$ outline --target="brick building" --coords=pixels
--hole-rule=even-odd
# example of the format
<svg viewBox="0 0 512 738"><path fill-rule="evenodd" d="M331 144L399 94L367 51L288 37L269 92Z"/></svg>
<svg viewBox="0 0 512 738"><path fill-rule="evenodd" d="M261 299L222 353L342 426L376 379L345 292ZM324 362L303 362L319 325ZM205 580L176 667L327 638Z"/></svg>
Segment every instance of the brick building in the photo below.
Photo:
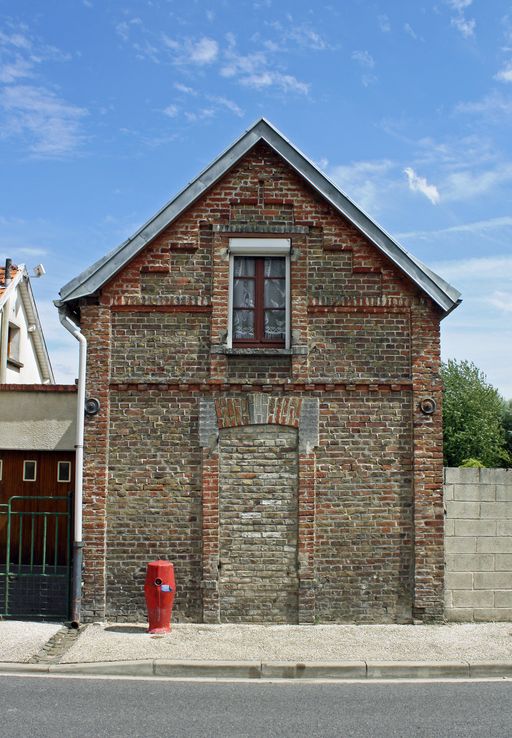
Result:
<svg viewBox="0 0 512 738"><path fill-rule="evenodd" d="M177 619L201 622L405 622L414 617L436 620L443 614L443 537L441 392L439 373L439 322L459 301L459 293L395 243L268 122L260 120L130 239L62 288L60 304L78 321L89 345L87 393L101 401L101 412L87 419L84 514L85 554L83 616L117 619L144 617L143 582L146 561L159 557L174 561L178 586L175 608Z"/></svg>

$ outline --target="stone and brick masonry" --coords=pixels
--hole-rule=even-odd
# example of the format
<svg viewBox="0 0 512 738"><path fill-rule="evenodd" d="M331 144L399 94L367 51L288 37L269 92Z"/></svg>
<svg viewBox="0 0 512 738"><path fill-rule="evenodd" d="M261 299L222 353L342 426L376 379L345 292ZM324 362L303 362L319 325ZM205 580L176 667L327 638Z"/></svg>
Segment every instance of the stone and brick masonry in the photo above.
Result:
<svg viewBox="0 0 512 738"><path fill-rule="evenodd" d="M176 619L199 622L403 622L415 618L434 620L443 615L443 533L441 395L439 372L439 321L443 311L265 143L260 141L216 183L97 292L78 303L81 327L89 342L87 393L101 400L101 413L87 419L84 512L85 557L83 618L142 619L145 614L143 587L146 562L157 557L174 561L177 582ZM226 352L229 277L227 251L230 237L274 235L291 239L291 349L272 354ZM420 413L419 401L433 397L439 408L432 416Z"/></svg>

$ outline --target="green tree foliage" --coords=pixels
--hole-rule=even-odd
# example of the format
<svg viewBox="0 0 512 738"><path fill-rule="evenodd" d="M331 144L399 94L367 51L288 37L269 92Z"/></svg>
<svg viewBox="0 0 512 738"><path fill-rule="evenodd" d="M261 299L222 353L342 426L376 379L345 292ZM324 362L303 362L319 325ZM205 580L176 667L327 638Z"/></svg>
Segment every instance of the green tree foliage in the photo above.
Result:
<svg viewBox="0 0 512 738"><path fill-rule="evenodd" d="M505 433L506 441L506 447L510 457L512 460L512 400L508 400L503 402L503 425Z"/></svg>
<svg viewBox="0 0 512 738"><path fill-rule="evenodd" d="M505 431L505 404L495 387L487 383L486 376L471 362L450 360L441 367L444 386L443 411L445 465L450 466L460 466L465 460L472 459L478 460L486 467L510 466L511 458L507 448L507 435ZM512 429L512 409L509 404L510 412L510 421Z"/></svg>

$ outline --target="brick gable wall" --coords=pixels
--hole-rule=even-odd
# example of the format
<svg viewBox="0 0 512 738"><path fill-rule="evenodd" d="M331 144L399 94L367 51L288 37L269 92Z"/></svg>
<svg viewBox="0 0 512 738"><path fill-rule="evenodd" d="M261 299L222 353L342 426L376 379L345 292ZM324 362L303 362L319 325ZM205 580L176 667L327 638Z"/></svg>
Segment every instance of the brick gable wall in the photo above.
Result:
<svg viewBox="0 0 512 738"><path fill-rule="evenodd" d="M417 617L432 619L442 617L443 557L442 526L442 460L439 367L439 311L378 250L303 181L266 144L258 144L222 179L152 242L104 287L97 301L90 299L81 305L82 327L89 341L88 393L102 399L102 412L86 421L86 446L84 615L88 618L144 617L143 586L145 563L152 558L168 558L175 563L177 581L176 618L191 621L230 619L220 601L222 562L219 535L227 521L222 500L230 474L221 451L225 414L231 407L235 425L257 441L258 429L274 422L277 448L294 426L300 430L297 450L289 468L296 469L296 500L287 506L297 525L296 560L297 593L296 622L395 622ZM232 355L226 352L229 237L290 237L292 349L287 355ZM427 396L436 399L439 409L432 415L422 415L418 402ZM256 518L244 517L244 533L258 532ZM237 618L247 611L240 585ZM280 420L257 409L278 406ZM284 409L283 401L293 401L295 420Z"/></svg>

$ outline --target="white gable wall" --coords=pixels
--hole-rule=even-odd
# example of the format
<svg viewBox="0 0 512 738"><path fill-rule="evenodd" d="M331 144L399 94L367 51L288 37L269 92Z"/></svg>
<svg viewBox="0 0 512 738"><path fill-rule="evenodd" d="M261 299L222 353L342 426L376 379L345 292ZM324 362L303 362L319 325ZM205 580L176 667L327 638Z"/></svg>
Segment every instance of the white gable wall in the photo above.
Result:
<svg viewBox="0 0 512 738"><path fill-rule="evenodd" d="M43 383L44 379L40 370L29 329L29 324L27 315L18 289L15 296L11 297L8 304L9 322L20 328L20 342L19 361L24 366L18 367L7 360L6 373L6 383L11 384L34 384Z"/></svg>

